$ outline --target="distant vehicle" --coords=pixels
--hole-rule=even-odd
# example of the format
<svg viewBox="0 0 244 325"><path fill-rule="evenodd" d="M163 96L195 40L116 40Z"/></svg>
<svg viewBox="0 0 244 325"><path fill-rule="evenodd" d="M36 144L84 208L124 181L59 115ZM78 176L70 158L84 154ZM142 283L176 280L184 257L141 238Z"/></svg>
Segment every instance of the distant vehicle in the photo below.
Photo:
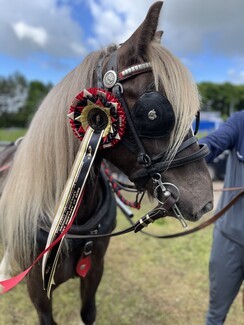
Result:
<svg viewBox="0 0 244 325"><path fill-rule="evenodd" d="M209 134L209 133L214 131L219 128L219 127L223 122L223 118L222 120L220 112L209 112L201 111L200 113L200 117L199 132ZM193 124L193 129L195 129L195 122L197 121L194 121Z"/></svg>
<svg viewBox="0 0 244 325"><path fill-rule="evenodd" d="M214 159L214 161L210 163L208 163L208 167L211 177L212 180L224 180L226 167L227 160L229 152L230 151L226 150L224 152Z"/></svg>

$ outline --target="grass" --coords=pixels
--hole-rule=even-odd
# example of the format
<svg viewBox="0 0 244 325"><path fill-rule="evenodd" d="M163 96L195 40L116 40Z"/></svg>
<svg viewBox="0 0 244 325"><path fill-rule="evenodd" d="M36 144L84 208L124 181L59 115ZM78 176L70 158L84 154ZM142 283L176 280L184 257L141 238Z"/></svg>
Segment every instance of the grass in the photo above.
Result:
<svg viewBox="0 0 244 325"><path fill-rule="evenodd" d="M211 226L199 232L177 239L157 239L140 234L129 234L111 239L110 245L105 260L105 269L103 278L97 293L97 325L203 325L208 303L208 263L212 239L212 228ZM24 279L18 286L8 293L0 297L0 325L33 325L38 324L36 312L29 299L26 288ZM80 302L78 288L78 278L69 280L55 291L53 307L55 318L59 325L79 325L79 316ZM173 219L166 219L148 227L148 231L162 234L171 233L183 230L177 221ZM243 324L242 293L240 292L231 308L225 325L234 325ZM26 130L22 129L0 130L0 141L15 141L18 137L23 136ZM118 210L118 221L117 230L126 228L129 224ZM142 210L137 213L134 218L136 220L151 208L146 200ZM0 244L0 256L2 256L2 248Z"/></svg>
<svg viewBox="0 0 244 325"><path fill-rule="evenodd" d="M104 275L97 294L97 305L98 313L96 325L193 325L204 324L204 320L208 302L208 262L212 238L212 226L199 232L181 238L161 240L139 234L129 234L111 239L106 258ZM0 325L33 325L38 323L35 311L31 304L26 291L25 280L14 289L0 298ZM54 313L56 321L61 325L79 325L79 317L80 301L77 288L79 279L71 279L56 290L54 297ZM242 302L242 296L241 292L232 306L225 325L243 324ZM183 230L177 221L173 219L166 219L163 223L149 226L148 231L156 233L171 233ZM122 229L128 226L128 222L119 212L117 229ZM136 219L146 211L149 203L144 206L144 211L137 213Z"/></svg>
<svg viewBox="0 0 244 325"><path fill-rule="evenodd" d="M24 128L11 128L7 129L0 129L0 141L13 142L17 140L19 138L24 136L26 132L26 129Z"/></svg>
<svg viewBox="0 0 244 325"><path fill-rule="evenodd" d="M27 130L26 128L6 128L8 129L3 128L1 129L0 127L0 141L12 142L17 140L19 138L24 136ZM208 134L204 133L201 133L199 132L197 136L200 138Z"/></svg>

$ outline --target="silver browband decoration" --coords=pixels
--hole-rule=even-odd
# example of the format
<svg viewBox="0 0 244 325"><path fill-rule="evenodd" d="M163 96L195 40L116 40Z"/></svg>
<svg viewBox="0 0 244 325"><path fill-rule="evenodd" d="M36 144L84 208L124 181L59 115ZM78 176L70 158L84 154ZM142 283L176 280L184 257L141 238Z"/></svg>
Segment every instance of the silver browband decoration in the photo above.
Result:
<svg viewBox="0 0 244 325"><path fill-rule="evenodd" d="M144 70L146 70L150 68L151 68L151 64L150 62L146 62L148 63L139 64L126 69L119 73L120 78L122 78L122 79L131 75L132 74L134 74L136 72L140 72Z"/></svg>
<svg viewBox="0 0 244 325"><path fill-rule="evenodd" d="M127 78L134 74L136 74L144 70L152 69L151 68L151 63L149 62L145 63L144 63L133 66L124 70L117 74L114 70L108 70L105 74L103 78L103 83L104 87L109 89L113 87L116 83L119 76L119 81Z"/></svg>
<svg viewBox="0 0 244 325"><path fill-rule="evenodd" d="M113 88L117 81L117 73L113 70L108 70L105 74L103 78L103 83L104 87L109 88L107 89Z"/></svg>

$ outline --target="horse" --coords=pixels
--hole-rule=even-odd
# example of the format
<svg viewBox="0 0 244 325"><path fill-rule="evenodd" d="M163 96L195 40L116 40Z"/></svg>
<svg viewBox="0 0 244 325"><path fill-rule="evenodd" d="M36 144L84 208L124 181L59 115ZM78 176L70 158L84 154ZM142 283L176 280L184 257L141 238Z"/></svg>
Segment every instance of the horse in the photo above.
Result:
<svg viewBox="0 0 244 325"><path fill-rule="evenodd" d="M111 120L110 130L121 125L122 131L107 136L103 144L99 146L88 176L80 205L74 223L65 237L49 298L43 284L41 263L35 264L26 279L29 296L37 312L40 324L56 325L52 311L52 298L55 289L72 277L78 277L77 266L81 258L90 255L91 264L86 276L80 276L81 319L84 324L94 324L96 317L96 292L103 275L105 253L109 244L110 236L116 225L116 205L112 191L101 170L101 164L105 159L121 170L135 185L138 191L144 191L158 200L158 207L139 221L137 231L149 223L160 217L170 216L195 222L213 207L212 183L204 158L207 153L206 147L201 147L193 135L191 126L194 118L200 107L198 91L190 73L184 65L168 50L161 43L162 32L156 30L163 1L154 3L149 9L145 19L128 40L118 46L111 45L101 50L88 54L86 58L58 84L49 93L39 107L24 138L18 146L3 188L0 204L0 212L1 236L5 252L5 263L10 264L16 261L22 270L26 269L44 249L59 201L80 147L81 134L80 130L85 128L83 122L96 129L102 129ZM85 100L93 109L85 115L85 123L74 117L76 106ZM101 102L104 95L112 98L110 115L121 113L116 123L103 106L101 110L96 98ZM86 236L74 239L73 234L86 234ZM82 91L83 97L76 97Z"/></svg>

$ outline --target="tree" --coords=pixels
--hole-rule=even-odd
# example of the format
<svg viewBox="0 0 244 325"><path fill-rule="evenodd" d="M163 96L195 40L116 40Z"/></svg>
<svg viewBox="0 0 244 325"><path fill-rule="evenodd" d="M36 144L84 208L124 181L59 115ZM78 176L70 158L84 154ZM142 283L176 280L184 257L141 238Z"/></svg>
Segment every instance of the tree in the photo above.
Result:
<svg viewBox="0 0 244 325"><path fill-rule="evenodd" d="M202 111L217 111L221 112L222 117L226 118L233 112L239 110L244 109L244 86L236 86L229 83L217 84L211 83L209 82L199 83L198 87L202 100Z"/></svg>
<svg viewBox="0 0 244 325"><path fill-rule="evenodd" d="M26 79L21 74L17 73L15 73L15 74L7 78L0 77L0 114L4 112L6 113L19 111L17 110L21 107L22 107L26 100L27 96L28 89L28 85Z"/></svg>
<svg viewBox="0 0 244 325"><path fill-rule="evenodd" d="M33 116L36 110L46 95L52 87L50 83L46 85L39 81L31 81L29 84L28 91L28 95L25 103L21 109L20 109L16 115L16 122L18 119L18 124L24 126L25 126L29 123Z"/></svg>
<svg viewBox="0 0 244 325"><path fill-rule="evenodd" d="M35 81L27 82L24 76L16 72L15 74L8 77L9 78L0 77L0 127L26 127L40 103L52 87L50 83L46 85L39 81Z"/></svg>

